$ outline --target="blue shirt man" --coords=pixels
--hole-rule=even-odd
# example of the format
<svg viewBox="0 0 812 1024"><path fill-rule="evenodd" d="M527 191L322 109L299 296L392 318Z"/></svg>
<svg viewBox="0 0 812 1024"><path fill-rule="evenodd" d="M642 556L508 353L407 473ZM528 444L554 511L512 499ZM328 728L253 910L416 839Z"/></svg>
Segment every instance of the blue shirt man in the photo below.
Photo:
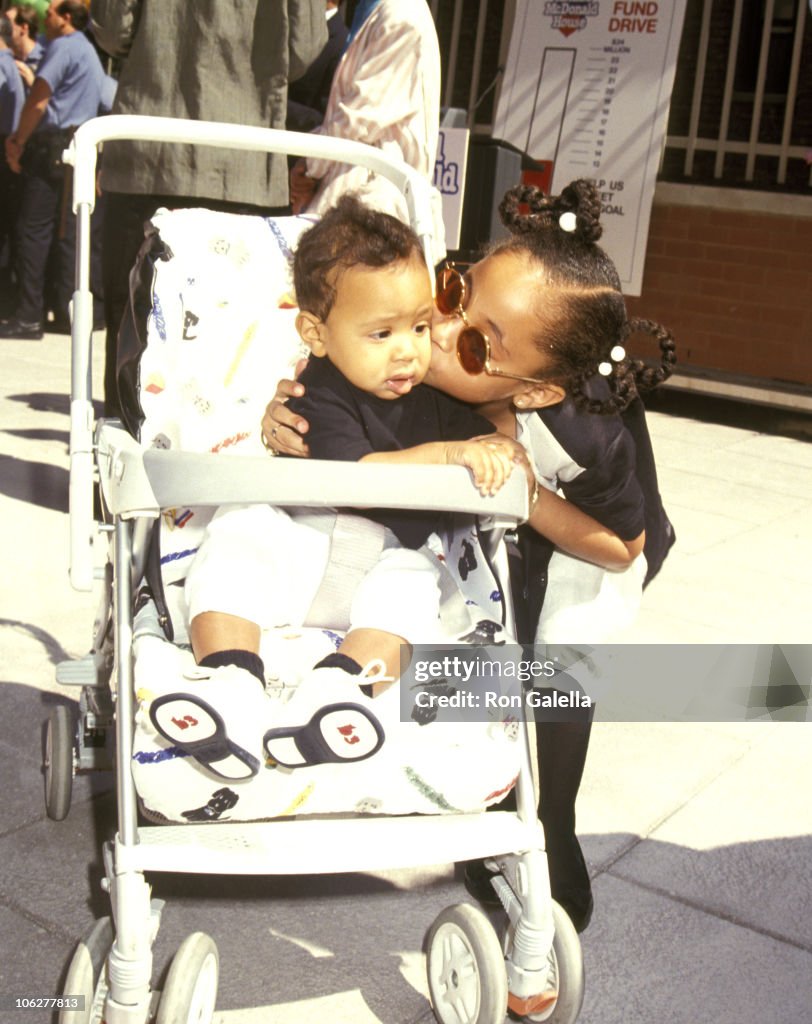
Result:
<svg viewBox="0 0 812 1024"><path fill-rule="evenodd" d="M75 31L53 39L48 46L37 69L37 79L47 84L51 94L50 100L35 131L67 128L77 126L96 116L103 107L103 100L106 95L106 76L96 52L82 31Z"/></svg>
<svg viewBox="0 0 812 1024"><path fill-rule="evenodd" d="M64 177L58 155L67 143L67 131L96 116L104 107L107 79L96 51L83 33L90 16L81 0L52 0L45 16L45 29L49 42L21 112L16 130L5 139L5 155L12 172L25 172L19 223L17 258L19 283L16 316L0 322L0 338L41 339L45 316L43 284L53 239L57 236L57 266L53 282L55 323L63 330L68 322L68 308L74 285L74 252L75 218L68 205L63 210ZM100 264L91 254L91 285L101 317Z"/></svg>
<svg viewBox="0 0 812 1024"><path fill-rule="evenodd" d="M22 154L32 135L43 131L75 127L99 113L106 87L106 77L97 54L82 32L89 20L87 9L77 0L53 0L45 15L45 27L49 42L37 72L37 76L25 102L16 132L6 140L6 157L12 170L19 171Z"/></svg>

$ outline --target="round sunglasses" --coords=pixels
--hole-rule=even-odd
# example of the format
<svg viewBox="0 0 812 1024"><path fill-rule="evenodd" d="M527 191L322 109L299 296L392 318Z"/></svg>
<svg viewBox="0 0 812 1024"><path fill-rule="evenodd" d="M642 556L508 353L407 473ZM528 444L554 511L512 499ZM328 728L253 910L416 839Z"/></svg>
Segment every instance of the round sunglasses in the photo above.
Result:
<svg viewBox="0 0 812 1024"><path fill-rule="evenodd" d="M457 357L462 367L468 374L498 376L533 384L546 384L544 380L517 375L500 369L492 365L490 343L487 335L469 322L464 308L467 301L467 290L464 278L453 264L449 263L439 270L436 277L436 289L435 302L440 312L449 316L460 316L464 325L458 336L456 349Z"/></svg>

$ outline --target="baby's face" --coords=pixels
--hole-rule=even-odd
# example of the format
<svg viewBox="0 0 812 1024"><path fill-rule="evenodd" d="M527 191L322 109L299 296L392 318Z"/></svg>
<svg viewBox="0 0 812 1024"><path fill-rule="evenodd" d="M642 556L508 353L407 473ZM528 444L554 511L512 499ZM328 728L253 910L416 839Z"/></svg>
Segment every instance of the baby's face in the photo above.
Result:
<svg viewBox="0 0 812 1024"><path fill-rule="evenodd" d="M415 257L383 268L355 267L343 271L337 282L336 300L322 328L322 338L326 355L348 380L357 387L380 398L393 400L403 396L424 379L431 357L430 328L433 304L429 274L423 261Z"/></svg>

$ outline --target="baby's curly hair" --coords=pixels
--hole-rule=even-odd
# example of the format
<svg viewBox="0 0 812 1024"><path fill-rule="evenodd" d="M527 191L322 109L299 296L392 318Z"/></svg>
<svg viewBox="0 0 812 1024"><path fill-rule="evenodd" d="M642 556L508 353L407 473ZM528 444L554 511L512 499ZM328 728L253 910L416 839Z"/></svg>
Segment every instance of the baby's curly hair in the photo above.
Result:
<svg viewBox="0 0 812 1024"><path fill-rule="evenodd" d="M353 194L346 194L310 228L302 234L293 257L293 282L299 308L326 320L335 301L337 284L341 271L354 267L380 268L416 257L425 264L425 259L419 238L412 229L393 216L367 207Z"/></svg>
<svg viewBox="0 0 812 1024"><path fill-rule="evenodd" d="M653 388L670 376L676 361L674 340L669 331L654 321L628 318L619 276L613 262L597 243L602 234L600 197L595 184L581 178L564 188L560 196L550 197L534 186L518 186L508 191L500 206L501 220L512 234L492 247L489 252L521 252L543 268L544 283L549 287L540 315L540 329L536 344L548 359L545 373L550 381L561 385L579 406L597 414L621 412L640 391ZM624 349L629 336L639 332L648 333L657 339L662 354L659 368L619 353L618 346ZM611 396L603 402L589 397L585 386L601 367L607 374Z"/></svg>

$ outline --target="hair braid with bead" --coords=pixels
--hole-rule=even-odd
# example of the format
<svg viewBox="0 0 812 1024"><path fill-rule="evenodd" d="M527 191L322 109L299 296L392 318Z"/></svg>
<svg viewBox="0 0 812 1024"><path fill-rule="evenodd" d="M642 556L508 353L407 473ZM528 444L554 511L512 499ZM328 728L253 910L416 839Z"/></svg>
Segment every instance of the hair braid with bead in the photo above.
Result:
<svg viewBox="0 0 812 1024"><path fill-rule="evenodd" d="M559 196L547 196L537 187L520 185L506 192L499 209L502 222L512 234L492 247L491 253L507 251L525 254L541 267L545 290L544 306L539 314L541 330L535 342L548 359L544 372L550 382L560 384L578 405L595 414L608 414L622 411L639 392L653 388L669 377L676 361L674 340L669 331L653 321L640 319L629 320L617 270L608 255L596 244L602 235L600 197L595 184L580 178L564 188ZM662 357L657 368L625 354L625 343L632 334L643 332L657 339ZM588 383L600 370L609 384L610 396L603 401L588 395Z"/></svg>

